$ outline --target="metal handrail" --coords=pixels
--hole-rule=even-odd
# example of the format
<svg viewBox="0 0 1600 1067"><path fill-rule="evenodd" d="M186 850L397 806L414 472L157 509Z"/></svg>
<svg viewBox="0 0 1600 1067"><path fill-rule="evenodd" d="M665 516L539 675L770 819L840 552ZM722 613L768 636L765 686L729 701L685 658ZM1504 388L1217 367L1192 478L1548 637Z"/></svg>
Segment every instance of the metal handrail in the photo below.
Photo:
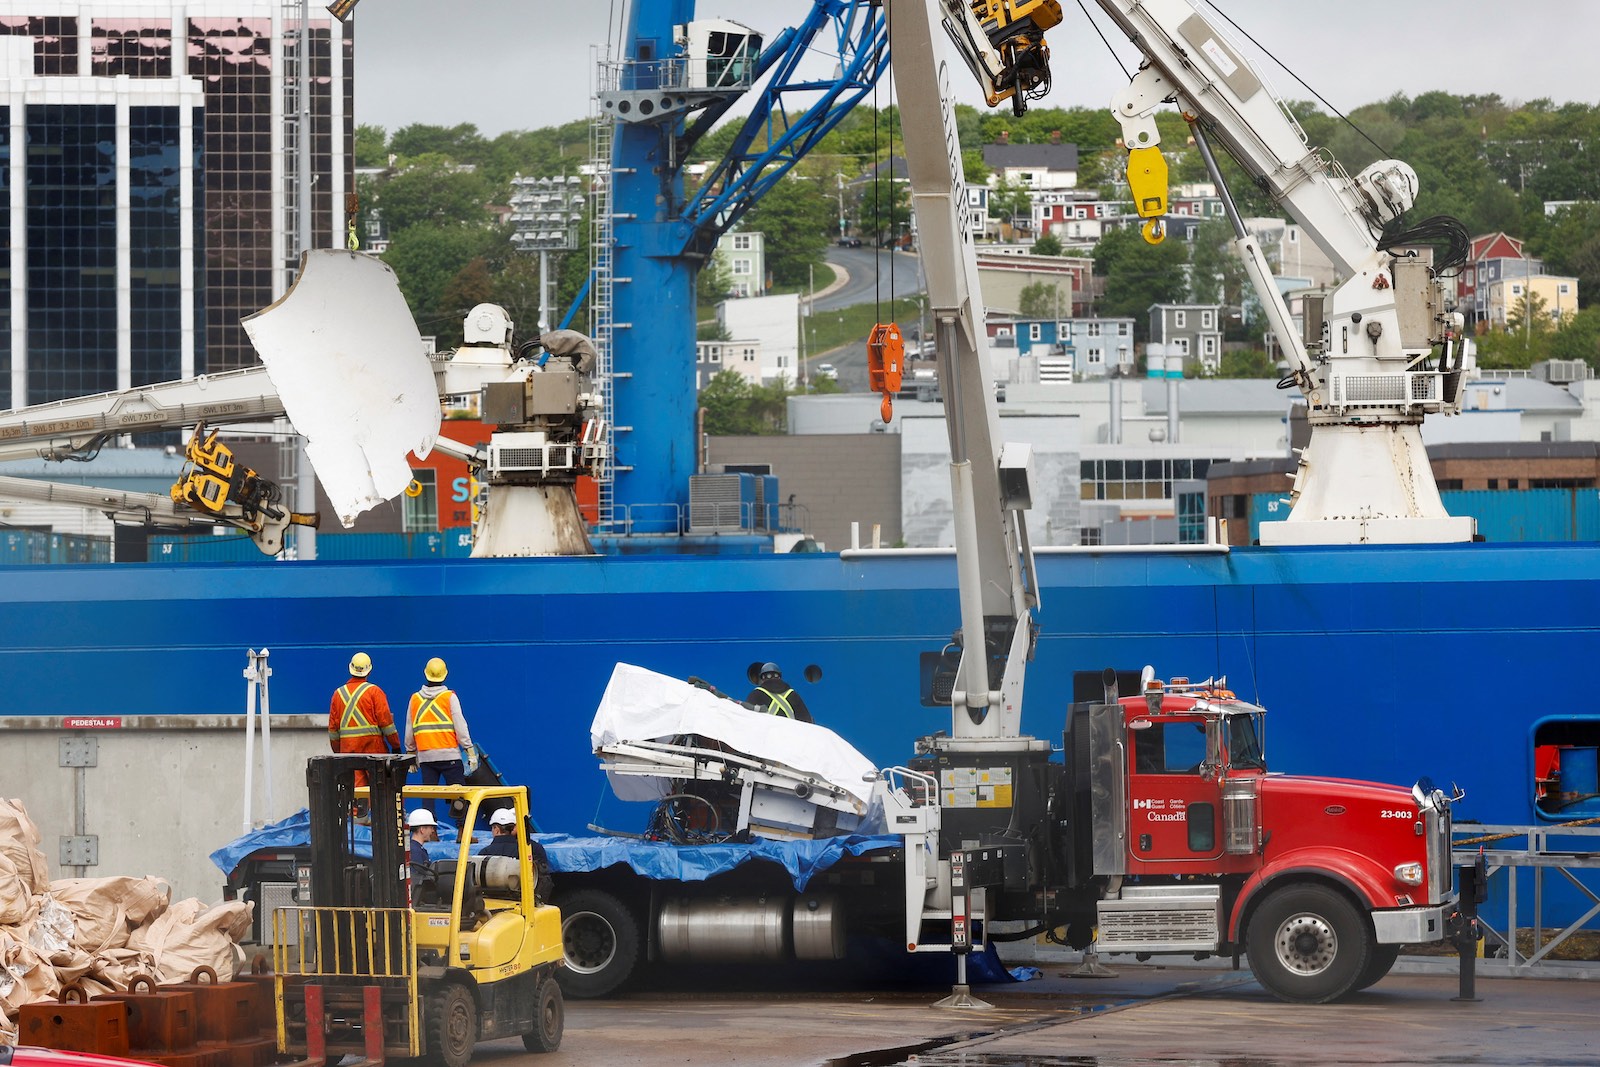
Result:
<svg viewBox="0 0 1600 1067"><path fill-rule="evenodd" d="M1479 917L1484 928L1506 946L1508 965L1513 973L1525 973L1549 957L1551 952L1600 914L1600 895L1572 872L1600 869L1600 849L1585 851L1551 847L1551 838L1600 838L1600 826L1561 824L1528 826L1474 824L1455 827L1452 860L1456 865L1471 864L1482 854L1491 879L1497 872L1504 871L1505 896L1507 903L1506 930L1500 931ZM1553 868L1593 903L1583 914L1545 940L1544 895L1544 872ZM1519 902L1518 869L1526 867L1533 871L1533 952L1524 958L1517 944ZM1497 847L1520 838L1527 841L1523 847Z"/></svg>

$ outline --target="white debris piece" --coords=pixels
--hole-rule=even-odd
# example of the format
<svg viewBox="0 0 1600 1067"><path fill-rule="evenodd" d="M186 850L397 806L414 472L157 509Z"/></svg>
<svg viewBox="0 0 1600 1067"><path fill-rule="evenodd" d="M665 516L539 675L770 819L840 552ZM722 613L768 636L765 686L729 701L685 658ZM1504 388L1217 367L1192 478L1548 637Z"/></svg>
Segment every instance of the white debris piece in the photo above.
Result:
<svg viewBox="0 0 1600 1067"><path fill-rule="evenodd" d="M341 522L348 528L362 512L398 495L413 479L408 454L426 458L439 434L441 413L431 365L392 268L368 255L335 248L305 252L296 284L276 303L242 320L297 432L308 438L307 455Z"/></svg>

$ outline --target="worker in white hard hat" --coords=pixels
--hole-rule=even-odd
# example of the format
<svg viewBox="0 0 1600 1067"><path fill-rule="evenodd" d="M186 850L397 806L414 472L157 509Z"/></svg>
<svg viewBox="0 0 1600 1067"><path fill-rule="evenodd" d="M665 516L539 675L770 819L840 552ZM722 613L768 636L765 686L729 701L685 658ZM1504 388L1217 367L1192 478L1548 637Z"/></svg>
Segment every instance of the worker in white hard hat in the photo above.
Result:
<svg viewBox="0 0 1600 1067"><path fill-rule="evenodd" d="M369 678L373 664L367 652L359 651L353 655L348 665L349 679L332 694L328 722L330 748L336 753L359 753L382 754L400 751L401 742L385 693ZM361 787L368 785L366 773L357 771L355 785Z"/></svg>
<svg viewBox="0 0 1600 1067"><path fill-rule="evenodd" d="M416 808L409 813L407 824L410 830L409 853L408 859L410 863L428 866L432 862L425 847L426 843L438 840L437 824L433 813L426 808Z"/></svg>
<svg viewBox="0 0 1600 1067"><path fill-rule="evenodd" d="M485 856L503 856L514 857L518 855L516 816L514 808L505 806L494 811L489 820L492 836L490 841L479 854Z"/></svg>
<svg viewBox="0 0 1600 1067"><path fill-rule="evenodd" d="M757 711L785 717L808 723L815 721L803 699L783 679L779 666L771 661L761 665L757 672L757 684L744 702Z"/></svg>
<svg viewBox="0 0 1600 1067"><path fill-rule="evenodd" d="M425 665L425 685L411 696L404 742L405 751L417 753L421 784L425 786L443 783L459 786L466 785L466 775L477 768L478 759L457 694L445 684L448 672L444 659L433 657Z"/></svg>

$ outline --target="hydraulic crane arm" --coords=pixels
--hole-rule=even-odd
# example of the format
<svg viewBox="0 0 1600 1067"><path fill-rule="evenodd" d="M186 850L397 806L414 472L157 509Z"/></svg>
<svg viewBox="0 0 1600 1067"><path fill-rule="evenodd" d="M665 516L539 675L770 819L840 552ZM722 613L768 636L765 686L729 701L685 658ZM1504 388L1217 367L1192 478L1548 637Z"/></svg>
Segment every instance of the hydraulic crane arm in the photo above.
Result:
<svg viewBox="0 0 1600 1067"><path fill-rule="evenodd" d="M962 626L962 653L953 695L953 738L958 742L1014 742L1019 736L1024 670L1034 648L1037 587L1023 513L1031 504L1028 485L1031 459L1025 446L1001 446L998 415L983 316L948 65L942 57L949 0L889 0L889 30L910 184L933 319L951 455L952 499Z"/></svg>
<svg viewBox="0 0 1600 1067"><path fill-rule="evenodd" d="M1315 147L1238 48L1189 0L1098 0L1100 6L1142 52L1146 62L1111 104L1123 128L1130 188L1148 241L1161 241L1167 204L1166 173L1154 114L1162 105L1174 104L1188 123L1234 229L1237 248L1275 335L1290 358L1290 383L1304 394L1313 438L1301 454L1288 521L1263 525L1262 543L1457 541L1472 538L1472 521L1450 517L1443 508L1421 440L1420 425L1425 415L1459 413L1466 379L1473 367L1460 316L1449 309L1441 274L1456 264L1428 261L1405 245L1421 233L1404 229L1400 221L1417 196L1417 178L1411 167L1397 160L1379 160L1354 177ZM1248 233L1212 156L1212 141L1224 146L1253 180L1278 201L1329 259L1342 280L1331 292L1306 299L1303 326L1297 328L1256 238ZM1466 232L1454 219L1431 222L1464 254Z"/></svg>
<svg viewBox="0 0 1600 1067"><path fill-rule="evenodd" d="M0 461L39 458L54 460L85 458L116 435L177 429L205 422L214 425L247 421L268 420L284 414L283 404L262 366L139 387L133 390L79 397L0 412Z"/></svg>

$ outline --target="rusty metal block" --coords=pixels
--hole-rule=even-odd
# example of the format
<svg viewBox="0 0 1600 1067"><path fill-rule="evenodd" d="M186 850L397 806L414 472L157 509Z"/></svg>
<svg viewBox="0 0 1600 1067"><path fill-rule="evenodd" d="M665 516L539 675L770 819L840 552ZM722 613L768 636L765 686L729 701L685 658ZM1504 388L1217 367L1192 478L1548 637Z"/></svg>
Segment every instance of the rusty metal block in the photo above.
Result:
<svg viewBox="0 0 1600 1067"><path fill-rule="evenodd" d="M264 1035L274 1034L276 1030L275 995L274 975L268 971L239 975L236 980L239 984L246 984L256 987L256 1024L258 1032Z"/></svg>
<svg viewBox="0 0 1600 1067"><path fill-rule="evenodd" d="M196 1032L199 1042L234 1042L254 1039L260 1036L258 1022L270 1008L270 994L259 984L243 982L192 981L184 983L176 983L159 987L164 991L193 993L196 1003ZM269 1001L269 1007L263 1010L261 1003L263 997ZM211 973L208 968L202 968L194 977L201 978L201 971Z"/></svg>
<svg viewBox="0 0 1600 1067"><path fill-rule="evenodd" d="M160 1065L160 1067L228 1067L228 1057L223 1053L193 1047L184 1051L152 1052L136 1050L137 1056L142 1060Z"/></svg>
<svg viewBox="0 0 1600 1067"><path fill-rule="evenodd" d="M214 1053L218 1057L211 1067L262 1067L276 1057L276 1038L253 1038L248 1040L225 1042L201 1042L196 1049Z"/></svg>
<svg viewBox="0 0 1600 1067"><path fill-rule="evenodd" d="M93 1002L119 1001L127 1006L129 1048L139 1052L178 1052L192 1048L197 1039L197 1004L195 996L190 992L159 989L148 975L138 975L131 981L129 992L109 993L95 998Z"/></svg>
<svg viewBox="0 0 1600 1067"><path fill-rule="evenodd" d="M63 1050L126 1057L129 1051L127 1007L117 1001L95 1001L86 1003L47 1002L21 1005L18 1019L19 1043Z"/></svg>

